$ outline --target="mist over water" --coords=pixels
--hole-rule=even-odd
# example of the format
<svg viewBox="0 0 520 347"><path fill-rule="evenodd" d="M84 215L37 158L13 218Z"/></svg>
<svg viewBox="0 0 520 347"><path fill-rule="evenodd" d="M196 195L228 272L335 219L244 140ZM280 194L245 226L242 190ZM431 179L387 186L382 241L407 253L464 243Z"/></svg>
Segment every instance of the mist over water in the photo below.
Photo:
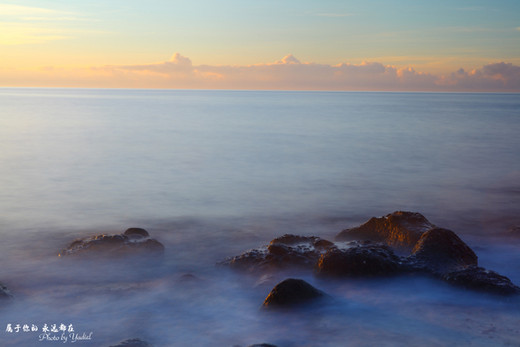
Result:
<svg viewBox="0 0 520 347"><path fill-rule="evenodd" d="M106 346L136 336L157 346L231 346L267 342L285 346L377 345L468 345L483 346L520 344L520 301L468 292L425 277L404 277L376 280L329 281L291 271L263 278L236 273L214 265L220 260L268 243L272 238L287 233L333 238L339 231L396 210L420 211L434 224L454 230L477 252L480 265L507 276L518 285L520 281L519 239L501 237L511 227L520 225L520 149L519 94L354 93L17 89L0 89L0 234L0 281L7 285L16 298L0 309L0 342L7 346L57 345L57 342L38 342L38 333L4 333L7 324L73 324L76 332L93 332L93 341L77 341L80 345ZM167 248L162 260L135 258L117 260L57 258L59 251L76 238L102 233L117 234L132 226L145 228ZM277 315L262 313L258 307L275 284L288 277L303 278L332 297L322 305Z"/></svg>

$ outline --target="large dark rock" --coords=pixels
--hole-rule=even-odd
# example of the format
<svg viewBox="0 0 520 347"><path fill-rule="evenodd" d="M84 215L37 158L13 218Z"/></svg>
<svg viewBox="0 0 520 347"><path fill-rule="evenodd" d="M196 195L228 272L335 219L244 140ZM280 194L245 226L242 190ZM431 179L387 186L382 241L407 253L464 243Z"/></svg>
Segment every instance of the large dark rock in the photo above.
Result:
<svg viewBox="0 0 520 347"><path fill-rule="evenodd" d="M275 286L271 291L264 301L263 306L265 308L288 308L312 302L313 301L324 296L324 293L314 287L303 280L299 279L286 279Z"/></svg>
<svg viewBox="0 0 520 347"><path fill-rule="evenodd" d="M259 344L254 344L247 347L276 347L278 346L266 343L263 343Z"/></svg>
<svg viewBox="0 0 520 347"><path fill-rule="evenodd" d="M317 275L328 276L377 276L392 275L403 270L402 262L388 246L379 244L361 245L346 249L329 249L326 253L322 254L316 266L315 271Z"/></svg>
<svg viewBox="0 0 520 347"><path fill-rule="evenodd" d="M138 338L132 338L134 339L129 339L121 342L116 345L112 345L108 347L153 347L152 345Z"/></svg>
<svg viewBox="0 0 520 347"><path fill-rule="evenodd" d="M412 251L412 255L408 258L409 262L417 269L421 269L439 275L459 270L469 266L477 265L478 259L476 255L471 248L464 243L455 233L449 230L440 228L433 228L422 235Z"/></svg>
<svg viewBox="0 0 520 347"><path fill-rule="evenodd" d="M434 227L424 216L419 213L401 211L397 211L380 218L374 217L360 226L348 229L342 231L336 236L336 240L340 241L355 240L370 240L376 242L382 242L390 246L400 249L411 250L424 232Z"/></svg>
<svg viewBox="0 0 520 347"><path fill-rule="evenodd" d="M232 257L220 263L222 265L227 265L233 268L248 271L263 271L294 266L312 269L322 253L325 253L327 250L335 247L332 242L313 236L308 237L306 236L288 235L273 239L268 246L248 251L238 256Z"/></svg>
<svg viewBox="0 0 520 347"><path fill-rule="evenodd" d="M520 288L512 283L510 279L495 272L476 266L471 266L464 269L448 273L443 276L443 279L449 283L467 288L468 289L503 295L520 294Z"/></svg>
<svg viewBox="0 0 520 347"><path fill-rule="evenodd" d="M130 228L122 234L114 235L96 235L73 241L70 245L59 253L59 257L76 255L105 256L142 255L161 254L164 252L164 246L158 241L151 238L146 230L138 228Z"/></svg>

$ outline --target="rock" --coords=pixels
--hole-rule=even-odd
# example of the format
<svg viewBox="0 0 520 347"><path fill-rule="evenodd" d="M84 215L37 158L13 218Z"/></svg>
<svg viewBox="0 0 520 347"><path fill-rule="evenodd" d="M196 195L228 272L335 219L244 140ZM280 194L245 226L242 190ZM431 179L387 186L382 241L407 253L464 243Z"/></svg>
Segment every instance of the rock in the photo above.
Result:
<svg viewBox="0 0 520 347"><path fill-rule="evenodd" d="M379 244L363 245L345 249L329 249L326 253L322 254L316 266L315 271L317 275L328 276L377 276L394 274L403 270L403 268L400 260L388 246Z"/></svg>
<svg viewBox="0 0 520 347"><path fill-rule="evenodd" d="M449 283L470 289L503 295L520 294L520 288L512 283L510 279L495 272L476 266L471 266L464 269L445 274L442 278Z"/></svg>
<svg viewBox="0 0 520 347"><path fill-rule="evenodd" d="M9 299L10 299L13 297L11 293L7 287L1 283L0 284L0 300Z"/></svg>
<svg viewBox="0 0 520 347"><path fill-rule="evenodd" d="M370 240L376 242L382 242L390 246L400 249L411 250L424 232L434 227L424 216L419 213L401 211L397 211L380 218L374 217L362 225L354 228L347 229L342 231L336 236L336 240L340 241L351 240Z"/></svg>
<svg viewBox="0 0 520 347"><path fill-rule="evenodd" d="M121 342L116 345L112 345L108 347L153 347L152 345L138 338L132 338L134 339L129 339Z"/></svg>
<svg viewBox="0 0 520 347"><path fill-rule="evenodd" d="M291 278L283 281L276 285L271 291L264 301L263 306L265 308L287 308L309 303L324 296L324 293L314 287L303 280L299 279L291 279Z"/></svg>
<svg viewBox="0 0 520 347"><path fill-rule="evenodd" d="M144 229L140 228L129 228L122 234L130 238L145 238L150 236L148 232Z"/></svg>
<svg viewBox="0 0 520 347"><path fill-rule="evenodd" d="M322 253L335 246L332 242L313 236L309 237L305 236L289 235L287 234L281 237L273 239L268 246L248 251L238 256L232 257L220 263L222 265L227 265L236 269L248 271L262 271L283 268L292 266L301 267L312 269Z"/></svg>
<svg viewBox="0 0 520 347"><path fill-rule="evenodd" d="M266 343L263 343L259 344L254 344L247 347L277 347L277 346L270 344Z"/></svg>
<svg viewBox="0 0 520 347"><path fill-rule="evenodd" d="M478 258L471 248L464 243L455 233L447 229L437 228L433 228L422 235L412 251L412 255L408 259L411 265L417 269L424 270L439 275L459 270L469 266L476 266L478 262Z"/></svg>
<svg viewBox="0 0 520 347"><path fill-rule="evenodd" d="M158 255L164 253L164 246L157 240L150 238L146 230L138 228L129 228L124 234L114 235L97 235L73 241L70 245L59 253L59 257L76 255L107 256L142 255Z"/></svg>

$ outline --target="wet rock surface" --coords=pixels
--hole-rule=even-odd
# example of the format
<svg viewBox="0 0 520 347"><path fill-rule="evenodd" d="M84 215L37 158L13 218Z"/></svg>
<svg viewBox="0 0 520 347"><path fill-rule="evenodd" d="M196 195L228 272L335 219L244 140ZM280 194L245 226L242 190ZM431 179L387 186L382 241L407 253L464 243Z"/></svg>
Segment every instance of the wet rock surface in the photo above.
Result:
<svg viewBox="0 0 520 347"><path fill-rule="evenodd" d="M321 254L325 253L328 249L336 247L332 242L313 236L309 236L311 237L286 234L278 238L273 239L268 246L248 251L238 256L232 257L219 264L231 266L233 268L252 272L257 271L263 271L288 267L300 267L312 269L319 258Z"/></svg>
<svg viewBox="0 0 520 347"><path fill-rule="evenodd" d="M129 339L121 342L116 345L112 345L108 347L153 347L152 345L138 338L132 338L134 339Z"/></svg>
<svg viewBox="0 0 520 347"><path fill-rule="evenodd" d="M471 266L464 269L448 273L442 277L446 282L469 289L481 291L490 293L503 295L520 294L520 288L512 283L510 279L495 272L490 270L475 266Z"/></svg>
<svg viewBox="0 0 520 347"><path fill-rule="evenodd" d="M289 308L308 303L320 298L324 297L324 293L303 280L290 278L281 282L274 287L264 301L263 308L269 309L284 308Z"/></svg>
<svg viewBox="0 0 520 347"><path fill-rule="evenodd" d="M161 255L164 251L164 246L158 241L150 237L146 230L139 228L131 228L126 230L123 234L113 235L97 235L84 238L73 241L69 246L62 250L59 254L60 257L69 256L100 256L98 255L109 256L142 255Z"/></svg>
<svg viewBox="0 0 520 347"><path fill-rule="evenodd" d="M317 275L324 276L333 276L337 277L344 276L383 276L395 274L403 270L402 262L388 246L379 244L355 246L347 249L338 249L336 248L330 249L322 255L317 263L315 271Z"/></svg>
<svg viewBox="0 0 520 347"><path fill-rule="evenodd" d="M342 231L336 238L340 240L344 239L359 238L365 241L333 242L314 236L301 236L287 234L274 239L266 246L248 251L238 256L232 257L220 263L236 269L252 272L277 270L293 266L306 270L314 270L315 275L334 277L367 277L396 275L405 272L432 275L449 283L471 289L504 294L519 294L518 288L506 277L485 269L478 267L478 258L474 251L452 231L435 226L419 213L398 211L381 218L374 218L359 227ZM409 256L399 256L394 253L393 246L402 251L404 246L412 252ZM381 242L375 243L369 239Z"/></svg>
<svg viewBox="0 0 520 347"><path fill-rule="evenodd" d="M476 266L478 263L478 258L471 248L460 239L454 232L447 229L439 228L433 228L422 235L416 244L409 259L410 263L415 267L436 274L442 274L462 269L469 266Z"/></svg>
<svg viewBox="0 0 520 347"><path fill-rule="evenodd" d="M343 230L336 236L336 240L340 241L357 240L370 240L376 242L381 242L393 247L400 249L411 250L419 239L423 233L435 226L426 219L422 214L414 212L397 211L380 218L374 217L360 226Z"/></svg>

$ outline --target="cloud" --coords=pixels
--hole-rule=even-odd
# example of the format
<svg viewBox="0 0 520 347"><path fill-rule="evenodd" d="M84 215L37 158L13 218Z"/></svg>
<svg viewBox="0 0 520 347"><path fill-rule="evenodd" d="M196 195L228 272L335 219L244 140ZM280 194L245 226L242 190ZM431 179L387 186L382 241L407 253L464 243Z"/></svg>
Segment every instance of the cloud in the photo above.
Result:
<svg viewBox="0 0 520 347"><path fill-rule="evenodd" d="M43 15L60 14L64 12L43 8L26 6L9 4L0 4L0 13L4 16L9 16L14 17L30 15Z"/></svg>
<svg viewBox="0 0 520 347"><path fill-rule="evenodd" d="M301 62L291 54L287 55L281 60L276 63L278 64L301 64Z"/></svg>
<svg viewBox="0 0 520 347"><path fill-rule="evenodd" d="M13 45L40 44L46 42L71 38L71 34L75 32L70 26L71 23L90 20L78 14L71 12L39 7L35 7L0 3L0 45ZM63 24L69 24L66 28Z"/></svg>
<svg viewBox="0 0 520 347"><path fill-rule="evenodd" d="M399 67L378 62L364 62L359 64L345 63L334 65L304 62L291 55L287 55L281 59L273 62L250 65L196 65L188 58L176 52L168 61L149 64L131 65L109 65L85 69L65 70L58 68L51 69L47 68L34 73L23 75L25 86L66 86L144 88L218 89L283 90L289 90L402 91L457 91L478 92L501 91L520 92L520 67L510 63L500 62L485 65L478 69L467 71L462 68L448 75L438 75L417 71L411 66ZM7 79L0 72L0 81L12 81L14 77ZM34 82L37 78L39 83Z"/></svg>
<svg viewBox="0 0 520 347"><path fill-rule="evenodd" d="M484 65L482 68L467 72L462 68L447 77L443 78L439 84L453 87L464 90L501 91L512 91L516 92L520 91L520 66L517 66L510 63L501 62Z"/></svg>
<svg viewBox="0 0 520 347"><path fill-rule="evenodd" d="M0 45L10 45L33 44L46 43L44 42L66 39L68 36L55 29L46 27L41 27L32 25L28 25L24 23L5 23L0 22Z"/></svg>

